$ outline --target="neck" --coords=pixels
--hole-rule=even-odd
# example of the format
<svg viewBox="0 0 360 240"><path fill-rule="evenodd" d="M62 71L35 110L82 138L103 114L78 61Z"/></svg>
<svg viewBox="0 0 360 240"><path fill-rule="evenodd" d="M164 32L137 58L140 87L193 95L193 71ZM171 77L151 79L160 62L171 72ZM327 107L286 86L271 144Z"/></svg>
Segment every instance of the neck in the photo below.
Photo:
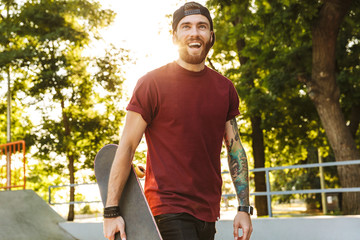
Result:
<svg viewBox="0 0 360 240"><path fill-rule="evenodd" d="M205 60L199 64L190 64L184 61L183 61L180 57L177 61L178 64L185 69L191 71L195 72L199 72L203 70L205 67Z"/></svg>

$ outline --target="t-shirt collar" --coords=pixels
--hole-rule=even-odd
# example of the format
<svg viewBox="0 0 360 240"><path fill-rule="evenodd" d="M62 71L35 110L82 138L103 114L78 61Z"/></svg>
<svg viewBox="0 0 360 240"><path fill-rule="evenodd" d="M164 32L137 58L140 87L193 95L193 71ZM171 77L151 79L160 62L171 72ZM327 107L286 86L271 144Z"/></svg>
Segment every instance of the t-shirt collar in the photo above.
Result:
<svg viewBox="0 0 360 240"><path fill-rule="evenodd" d="M176 73L177 71L178 73L192 76L203 76L207 71L208 67L206 66L205 65L204 69L198 72L191 71L186 69L182 67L175 61L173 63Z"/></svg>

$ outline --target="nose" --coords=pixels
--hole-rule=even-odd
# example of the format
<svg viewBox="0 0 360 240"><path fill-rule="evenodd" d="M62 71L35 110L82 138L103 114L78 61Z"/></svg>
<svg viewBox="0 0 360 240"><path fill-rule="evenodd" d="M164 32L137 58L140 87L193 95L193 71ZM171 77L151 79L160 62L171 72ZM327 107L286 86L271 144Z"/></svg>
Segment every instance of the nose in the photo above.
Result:
<svg viewBox="0 0 360 240"><path fill-rule="evenodd" d="M199 31L197 27L196 26L192 26L190 30L190 35L193 36L198 36L199 35Z"/></svg>

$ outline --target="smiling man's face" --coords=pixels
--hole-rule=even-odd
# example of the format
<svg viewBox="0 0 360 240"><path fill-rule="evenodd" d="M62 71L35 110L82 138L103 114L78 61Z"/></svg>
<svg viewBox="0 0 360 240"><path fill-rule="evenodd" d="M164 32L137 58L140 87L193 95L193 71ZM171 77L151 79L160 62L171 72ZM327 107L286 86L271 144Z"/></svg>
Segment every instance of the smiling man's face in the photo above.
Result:
<svg viewBox="0 0 360 240"><path fill-rule="evenodd" d="M211 47L212 35L210 28L210 23L208 19L204 16L200 14L185 16L179 23L176 30L173 35L173 39L174 43L178 45L180 58L187 63L192 64L199 64L205 61L207 54Z"/></svg>

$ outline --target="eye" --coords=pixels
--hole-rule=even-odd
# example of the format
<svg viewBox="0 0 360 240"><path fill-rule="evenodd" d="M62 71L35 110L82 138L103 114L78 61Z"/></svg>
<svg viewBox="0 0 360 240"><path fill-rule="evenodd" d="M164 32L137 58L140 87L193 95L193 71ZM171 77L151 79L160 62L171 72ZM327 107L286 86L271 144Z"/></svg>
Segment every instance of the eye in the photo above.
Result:
<svg viewBox="0 0 360 240"><path fill-rule="evenodd" d="M207 30L207 25L203 24L204 25L199 25L199 29L205 30L206 28Z"/></svg>
<svg viewBox="0 0 360 240"><path fill-rule="evenodd" d="M182 29L189 29L191 27L188 25L182 25Z"/></svg>

